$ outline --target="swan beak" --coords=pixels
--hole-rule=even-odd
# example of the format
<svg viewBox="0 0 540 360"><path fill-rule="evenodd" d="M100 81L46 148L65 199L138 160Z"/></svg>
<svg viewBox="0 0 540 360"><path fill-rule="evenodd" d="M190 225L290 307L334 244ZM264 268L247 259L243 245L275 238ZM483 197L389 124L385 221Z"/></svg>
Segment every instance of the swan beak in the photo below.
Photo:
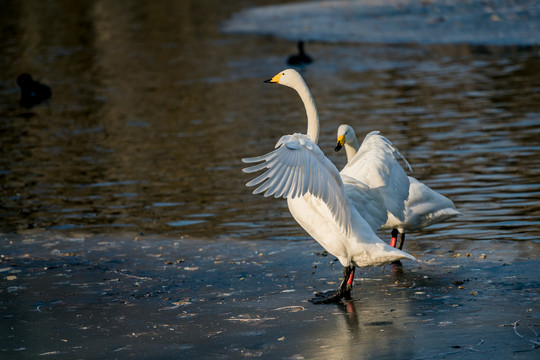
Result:
<svg viewBox="0 0 540 360"><path fill-rule="evenodd" d="M343 146L345 142L345 137L346 136L342 135L338 137L337 144L335 148L335 150L336 152L340 150Z"/></svg>
<svg viewBox="0 0 540 360"><path fill-rule="evenodd" d="M265 83L279 83L279 81L281 77L281 75L283 74L279 73L278 74L274 76L274 77L270 79L264 80Z"/></svg>

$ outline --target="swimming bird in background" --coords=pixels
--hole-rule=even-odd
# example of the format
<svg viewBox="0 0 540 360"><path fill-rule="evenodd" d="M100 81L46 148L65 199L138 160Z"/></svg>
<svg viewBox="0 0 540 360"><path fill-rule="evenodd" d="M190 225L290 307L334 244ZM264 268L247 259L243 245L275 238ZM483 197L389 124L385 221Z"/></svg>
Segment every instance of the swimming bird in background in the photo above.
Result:
<svg viewBox="0 0 540 360"><path fill-rule="evenodd" d="M345 192L344 184L336 167L323 153L317 145L319 134L319 118L313 97L300 74L292 69L286 69L265 82L278 84L290 87L296 91L302 100L307 114L307 134L296 133L282 136L277 143L274 150L262 156L241 159L245 163L258 163L242 170L248 173L264 170L266 171L245 185L249 187L258 186L252 193L256 194L263 193L266 197L270 196L286 198L289 209L296 221L324 248L338 259L343 267L343 279L336 291L328 294L319 294L309 301L315 304L338 302L344 298L350 298L354 278L355 268L388 264L401 259L416 260L413 256L388 245L377 236L370 225L351 204Z"/></svg>
<svg viewBox="0 0 540 360"><path fill-rule="evenodd" d="M300 53L293 55L289 56L287 63L289 65L304 65L312 63L312 58L304 52L304 42L302 41L298 41L297 45L298 51Z"/></svg>
<svg viewBox="0 0 540 360"><path fill-rule="evenodd" d="M392 236L390 245L402 249L405 238L405 232L411 232L418 231L433 224L441 222L461 214L456 208L451 200L433 190L426 185L414 178L409 176L409 196L405 203L405 214L404 219L399 219L393 214L389 212L387 221L382 227L382 229L392 229ZM352 127L348 125L343 124L339 126L337 133L337 145L334 151L338 151L344 146L348 163L342 171L342 174L354 162L362 161L357 158L366 144L369 134L364 140L361 147L359 146L356 135ZM397 243L399 233L399 246Z"/></svg>
<svg viewBox="0 0 540 360"><path fill-rule="evenodd" d="M33 80L32 75L25 73L21 73L17 78L17 84L19 85L21 92L20 105L26 108L30 108L50 98L52 94L50 87L37 81Z"/></svg>

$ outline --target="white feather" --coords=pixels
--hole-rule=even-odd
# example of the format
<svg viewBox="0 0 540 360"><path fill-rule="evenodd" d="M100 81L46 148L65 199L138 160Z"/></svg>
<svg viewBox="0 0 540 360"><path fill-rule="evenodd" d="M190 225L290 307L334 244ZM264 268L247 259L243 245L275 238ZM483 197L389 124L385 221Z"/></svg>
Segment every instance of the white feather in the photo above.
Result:
<svg viewBox="0 0 540 360"><path fill-rule="evenodd" d="M418 231L433 224L438 223L462 214L455 208L454 203L449 199L435 191L413 177L409 177L410 185L409 198L405 204L406 208L405 213L405 219L402 221L389 214L387 223L381 228L386 229L398 229L401 233Z"/></svg>
<svg viewBox="0 0 540 360"><path fill-rule="evenodd" d="M410 168L409 164L401 154L392 144L389 140L384 137L377 131L373 131L366 136L354 158L350 160L341 172L342 176L347 175L361 182L370 188L378 190L384 202L384 205L390 213L400 220L404 220L405 202L409 195L409 183L407 175L398 162L398 159L403 159L406 165Z"/></svg>
<svg viewBox="0 0 540 360"><path fill-rule="evenodd" d="M259 186L255 189L254 194L262 193L266 196L271 196L289 198L297 198L306 195L310 195L319 199L328 207L334 219L344 231L348 231L350 223L350 212L348 200L345 195L341 178L337 169L307 135L299 134L283 136L277 143L277 149L265 155L254 158L241 159L246 163L254 163L253 159L265 162L243 169L247 173L267 168L264 173L246 184L246 186ZM310 179L309 183L306 179Z"/></svg>

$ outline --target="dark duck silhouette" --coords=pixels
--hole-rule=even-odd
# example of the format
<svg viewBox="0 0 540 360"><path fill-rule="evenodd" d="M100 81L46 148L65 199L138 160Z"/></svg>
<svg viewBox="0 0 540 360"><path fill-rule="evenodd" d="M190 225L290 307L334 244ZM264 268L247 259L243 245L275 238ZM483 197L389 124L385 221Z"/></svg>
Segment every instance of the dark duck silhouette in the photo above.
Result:
<svg viewBox="0 0 540 360"><path fill-rule="evenodd" d="M298 41L297 45L299 53L295 55L291 55L287 60L287 64L292 65L303 65L312 63L312 58L304 52L304 42L302 41Z"/></svg>
<svg viewBox="0 0 540 360"><path fill-rule="evenodd" d="M30 108L50 98L52 94L50 87L37 81L33 80L32 75L25 73L21 73L17 79L17 83L21 90L21 94L20 105L26 108Z"/></svg>

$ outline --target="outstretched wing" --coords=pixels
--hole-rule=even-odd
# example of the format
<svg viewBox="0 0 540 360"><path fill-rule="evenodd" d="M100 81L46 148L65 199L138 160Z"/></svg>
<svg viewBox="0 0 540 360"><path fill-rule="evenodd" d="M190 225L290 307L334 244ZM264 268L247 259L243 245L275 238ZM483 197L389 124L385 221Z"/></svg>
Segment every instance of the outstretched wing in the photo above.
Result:
<svg viewBox="0 0 540 360"><path fill-rule="evenodd" d="M384 203L384 201L378 189L372 189L359 181L347 175L343 175L342 178L345 192L350 202L367 222L374 232L387 222L388 218L388 213Z"/></svg>
<svg viewBox="0 0 540 360"><path fill-rule="evenodd" d="M391 142L376 131L373 131L366 135L360 148L355 156L344 168L341 172L342 175L346 175L358 180L373 189L378 189L384 201L386 209L400 220L404 219L405 202L409 195L409 180L407 175L404 170L400 165L398 161L400 159L404 161L408 169L412 171L410 165L400 152L393 146Z"/></svg>
<svg viewBox="0 0 540 360"><path fill-rule="evenodd" d="M284 135L278 142L274 151L261 156L241 159L245 163L261 163L242 169L247 173L251 173L266 169L266 171L245 185L249 187L258 186L252 193L256 194L263 193L266 197L270 196L288 198L296 198L309 194L323 201L328 207L337 223L344 229L348 229L350 224L350 206L344 192L343 185L340 174L332 162L324 155L320 149L307 135L300 134Z"/></svg>

